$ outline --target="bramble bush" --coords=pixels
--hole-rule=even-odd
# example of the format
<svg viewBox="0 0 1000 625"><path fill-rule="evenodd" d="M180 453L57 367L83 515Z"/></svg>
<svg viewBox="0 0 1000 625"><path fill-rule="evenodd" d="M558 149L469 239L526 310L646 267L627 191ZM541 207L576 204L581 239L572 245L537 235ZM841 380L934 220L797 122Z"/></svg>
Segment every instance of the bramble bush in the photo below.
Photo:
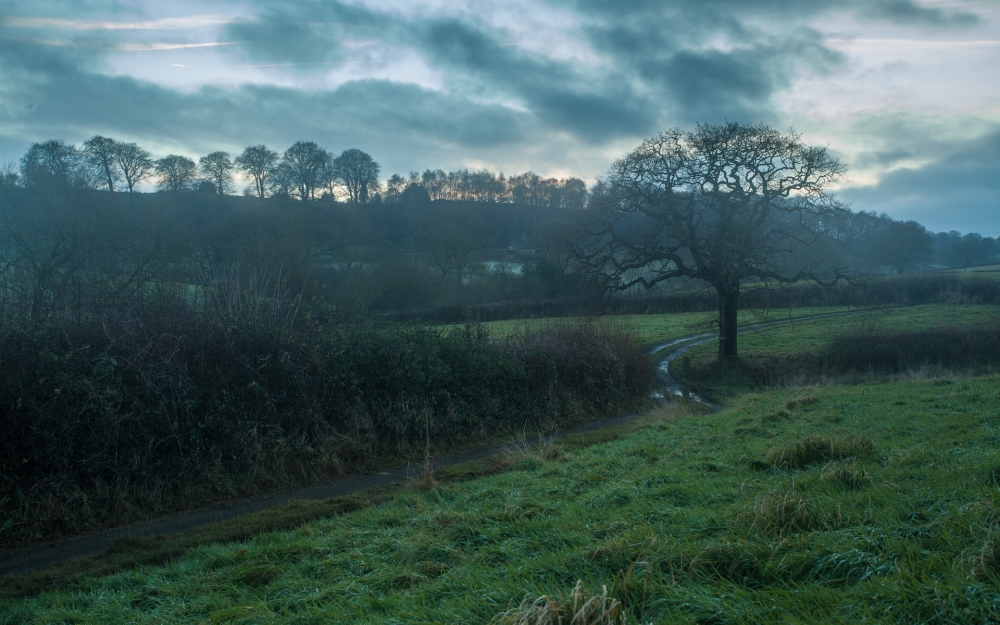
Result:
<svg viewBox="0 0 1000 625"><path fill-rule="evenodd" d="M51 317L43 324L6 323L0 334L0 529L0 544L9 545L83 527L105 524L264 488L307 482L421 455L428 439L436 451L527 428L552 429L623 409L648 397L652 379L643 351L625 327L604 323L543 330L527 330L498 340L481 325L467 325L450 331L372 321L334 326L214 318L178 303L155 314L81 319Z"/></svg>

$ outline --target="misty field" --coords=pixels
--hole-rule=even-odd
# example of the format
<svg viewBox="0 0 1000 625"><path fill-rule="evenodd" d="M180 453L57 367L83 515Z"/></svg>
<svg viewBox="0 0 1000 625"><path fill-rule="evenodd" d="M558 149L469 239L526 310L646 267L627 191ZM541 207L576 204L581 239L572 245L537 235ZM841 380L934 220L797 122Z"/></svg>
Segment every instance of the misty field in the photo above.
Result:
<svg viewBox="0 0 1000 625"><path fill-rule="evenodd" d="M570 450L557 443L505 455L506 473L472 481L404 492L374 507L235 543L199 547L164 567L141 567L102 578L78 579L70 587L0 604L4 623L53 622L97 623L412 622L484 622L542 594L563 602L578 582L589 596L607 586L609 597L622 603L629 622L925 622L987 622L1000 616L997 478L1000 466L996 445L1000 417L999 378L993 377L799 389L744 396L711 418L694 418L680 409L651 414L645 428L604 444Z"/></svg>

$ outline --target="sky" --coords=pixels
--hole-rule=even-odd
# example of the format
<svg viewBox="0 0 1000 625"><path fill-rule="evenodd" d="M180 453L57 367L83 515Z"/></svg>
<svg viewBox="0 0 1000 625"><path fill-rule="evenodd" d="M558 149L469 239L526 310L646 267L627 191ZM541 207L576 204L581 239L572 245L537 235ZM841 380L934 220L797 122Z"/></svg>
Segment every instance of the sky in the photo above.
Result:
<svg viewBox="0 0 1000 625"><path fill-rule="evenodd" d="M297 140L313 140L334 153L353 147L369 152L382 166L384 176L415 170L469 168L594 180L643 139L668 128L729 121L761 122L800 133L807 143L826 146L849 168L837 196L855 210L885 212L897 219L916 219L933 231L961 231L1000 236L1000 0L297 0L221 1L5 0L0 5L0 160L18 159L32 142L59 139L78 144L96 134L137 142L157 157L172 153L196 157L221 149L237 155L247 145L264 143L280 152Z"/></svg>

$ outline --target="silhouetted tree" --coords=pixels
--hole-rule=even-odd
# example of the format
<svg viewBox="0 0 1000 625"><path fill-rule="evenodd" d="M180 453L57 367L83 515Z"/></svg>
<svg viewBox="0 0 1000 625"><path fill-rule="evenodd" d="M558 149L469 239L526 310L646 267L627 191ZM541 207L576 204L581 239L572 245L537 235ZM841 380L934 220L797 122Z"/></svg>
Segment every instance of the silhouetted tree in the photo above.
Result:
<svg viewBox="0 0 1000 625"><path fill-rule="evenodd" d="M315 199L316 190L322 182L322 178L328 156L326 151L313 142L298 141L286 150L282 157L281 163L285 171L283 173L287 176L288 192L293 193L301 200Z"/></svg>
<svg viewBox="0 0 1000 625"><path fill-rule="evenodd" d="M117 159L118 142L113 139L97 135L85 142L83 152L87 161L94 169L109 192L114 193L119 174Z"/></svg>
<svg viewBox="0 0 1000 625"><path fill-rule="evenodd" d="M361 204L367 204L373 190L378 188L379 184L378 178L380 167L369 154L357 149L347 149L333 160L333 168L336 178L346 189L351 202Z"/></svg>
<svg viewBox="0 0 1000 625"><path fill-rule="evenodd" d="M450 276L454 277L456 286L460 286L465 273L483 249L487 238L482 221L474 219L468 211L449 206L437 205L426 209L418 215L414 236L421 248L427 255L433 267L441 275L436 292L439 297ZM419 185L413 185L409 188L419 189Z"/></svg>
<svg viewBox="0 0 1000 625"><path fill-rule="evenodd" d="M78 150L72 145L68 145L60 140L50 140L45 142L32 144L21 159L21 177L26 186L32 186L50 184L70 184L87 181L80 171L81 156Z"/></svg>
<svg viewBox="0 0 1000 625"><path fill-rule="evenodd" d="M20 181L20 176L17 164L12 158L4 161L0 162L0 188L7 187L14 187L18 185Z"/></svg>
<svg viewBox="0 0 1000 625"><path fill-rule="evenodd" d="M398 174L394 174L387 180L386 187L386 193L385 198L387 202L398 202L401 198L403 193L408 185L408 181Z"/></svg>
<svg viewBox="0 0 1000 625"><path fill-rule="evenodd" d="M240 156L235 159L235 165L245 174L253 179L253 189L259 199L265 197L269 189L271 175L279 160L279 154L275 151L271 150L264 145L248 146Z"/></svg>
<svg viewBox="0 0 1000 625"><path fill-rule="evenodd" d="M232 184L233 180L232 173L234 166L229 154L224 151L217 151L200 158L199 163L200 169L203 175L211 181L218 195L226 195L227 192L232 190Z"/></svg>
<svg viewBox="0 0 1000 625"><path fill-rule="evenodd" d="M995 242L992 238L984 237L978 233L968 233L963 236L955 231L948 233L948 243L944 254L949 265L966 268L978 265L991 264L997 262L997 256L994 248Z"/></svg>
<svg viewBox="0 0 1000 625"><path fill-rule="evenodd" d="M646 141L613 165L607 177L608 193L593 205L575 256L591 270L591 275L615 291L641 286L647 288L673 278L695 278L710 283L718 292L720 337L719 360L737 355L737 313L741 281L750 278L791 282L807 278L830 284L841 277L831 239L824 237L823 217L841 208L825 191L846 169L823 148L805 146L797 134L783 134L764 125L729 123L722 125L699 125L693 131L670 130Z"/></svg>
<svg viewBox="0 0 1000 625"><path fill-rule="evenodd" d="M933 257L933 238L922 225L915 221L895 221L885 216L885 218L882 235L879 239L877 249L880 256L886 264L892 266L899 275L903 274L906 266L916 262L930 261Z"/></svg>
<svg viewBox="0 0 1000 625"><path fill-rule="evenodd" d="M169 155L155 162L155 172L158 177L157 188L163 190L178 192L190 189L196 178L197 168L193 160L179 155Z"/></svg>
<svg viewBox="0 0 1000 625"><path fill-rule="evenodd" d="M156 165L147 151L134 143L117 143L115 153L119 171L124 179L129 192L130 202L131 203L135 187L139 183L150 178L154 173Z"/></svg>

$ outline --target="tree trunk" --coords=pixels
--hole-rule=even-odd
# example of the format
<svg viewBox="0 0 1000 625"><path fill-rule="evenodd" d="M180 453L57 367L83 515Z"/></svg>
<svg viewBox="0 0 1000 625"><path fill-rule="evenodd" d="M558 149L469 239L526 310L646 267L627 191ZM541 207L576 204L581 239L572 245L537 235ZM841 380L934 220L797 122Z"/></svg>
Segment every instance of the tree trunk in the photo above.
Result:
<svg viewBox="0 0 1000 625"><path fill-rule="evenodd" d="M739 280L722 282L716 285L719 301L719 341L718 362L722 363L725 359L737 356L737 316L739 292Z"/></svg>

